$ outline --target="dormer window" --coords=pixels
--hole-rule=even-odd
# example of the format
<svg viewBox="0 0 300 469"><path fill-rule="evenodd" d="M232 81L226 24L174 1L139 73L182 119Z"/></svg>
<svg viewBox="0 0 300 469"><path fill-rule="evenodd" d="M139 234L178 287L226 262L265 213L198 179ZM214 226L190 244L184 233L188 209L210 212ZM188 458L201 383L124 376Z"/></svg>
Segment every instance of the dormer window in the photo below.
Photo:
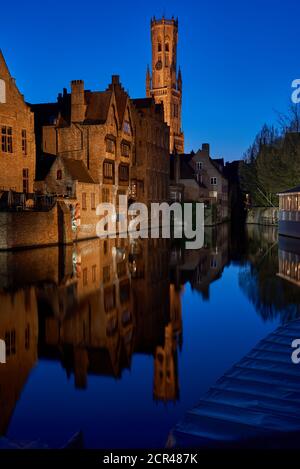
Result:
<svg viewBox="0 0 300 469"><path fill-rule="evenodd" d="M6 85L4 80L0 79L0 104L5 104L6 102L6 88L5 84Z"/></svg>
<svg viewBox="0 0 300 469"><path fill-rule="evenodd" d="M130 122L126 120L125 119L123 126L123 130L125 134L126 132L126 134L131 135L131 131Z"/></svg>

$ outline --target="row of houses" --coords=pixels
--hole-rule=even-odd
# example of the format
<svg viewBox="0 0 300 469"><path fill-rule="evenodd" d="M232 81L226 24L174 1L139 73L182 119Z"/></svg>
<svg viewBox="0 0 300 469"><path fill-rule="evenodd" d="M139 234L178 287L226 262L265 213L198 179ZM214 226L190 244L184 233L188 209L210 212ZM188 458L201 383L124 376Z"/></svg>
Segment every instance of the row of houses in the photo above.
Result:
<svg viewBox="0 0 300 469"><path fill-rule="evenodd" d="M215 224L228 219L228 184L225 176L223 159L211 159L208 144L203 144L201 150L187 154L174 152L170 157L170 128L167 124L163 101L158 103L153 96L132 100L121 84L118 75L113 75L110 83L105 91L89 91L82 80L72 80L69 92L65 88L54 103L28 104L18 89L9 71L2 53L0 53L0 115L1 137L0 160L0 206L1 212L0 235L0 248L13 247L20 236L15 233L10 245L7 241L11 236L9 226L20 226L26 245L43 244L69 243L75 240L95 237L97 220L96 209L100 202L111 203L118 207L119 195L127 195L129 203L137 201L149 205L153 202L189 201L206 203L206 224ZM33 225L43 226L50 223L57 226L57 240L55 233L47 240L47 233L38 241L31 229ZM51 211L53 216L49 218L44 212ZM27 213L25 222L23 213Z"/></svg>

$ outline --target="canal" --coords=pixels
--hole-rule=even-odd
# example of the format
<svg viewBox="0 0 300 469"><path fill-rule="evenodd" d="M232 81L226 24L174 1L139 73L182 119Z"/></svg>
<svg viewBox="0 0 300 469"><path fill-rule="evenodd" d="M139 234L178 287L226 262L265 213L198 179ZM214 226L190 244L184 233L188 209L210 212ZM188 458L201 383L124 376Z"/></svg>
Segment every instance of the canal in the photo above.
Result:
<svg viewBox="0 0 300 469"><path fill-rule="evenodd" d="M0 253L0 338L6 341L6 364L0 364L0 436L17 441L38 441L50 447L62 447L75 432L82 431L85 448L164 447L172 429L222 375L278 326L299 317L300 278L290 272L298 264L299 257L279 248L276 228L251 226L236 233L225 224L205 232L205 246L199 251L187 251L181 243L175 244L167 240L93 240L62 249L54 247L24 251Z"/></svg>

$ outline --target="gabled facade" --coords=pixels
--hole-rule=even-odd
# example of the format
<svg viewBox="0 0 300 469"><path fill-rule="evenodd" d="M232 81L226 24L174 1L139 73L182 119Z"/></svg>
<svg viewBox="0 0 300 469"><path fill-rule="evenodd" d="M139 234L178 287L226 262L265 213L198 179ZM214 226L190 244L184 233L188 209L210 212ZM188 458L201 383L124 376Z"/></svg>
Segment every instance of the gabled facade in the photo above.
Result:
<svg viewBox="0 0 300 469"><path fill-rule="evenodd" d="M228 202L228 182L224 174L224 161L221 159L212 159L210 156L209 144L203 144L201 148L195 153L185 154L178 156L171 156L171 188L170 192L171 200L179 200L187 202L203 202L207 209L206 213L210 212L208 224L214 224L225 220L229 217Z"/></svg>
<svg viewBox="0 0 300 469"><path fill-rule="evenodd" d="M0 147L0 191L7 191L12 190L18 192L32 193L35 174L35 147L34 124L34 118L29 106L25 103L24 98L18 89L14 80L11 76L1 51L0 52L0 132L1 136Z"/></svg>
<svg viewBox="0 0 300 469"><path fill-rule="evenodd" d="M92 92L84 89L84 82L80 80L72 81L70 95L66 90L58 96L57 103L35 105L31 106L35 113L35 119L38 144L38 179L42 173L45 162L45 153L65 158L69 158L82 161L95 183L99 185L99 197L95 203L106 202L117 203L117 196L121 194L129 195L130 168L132 160L133 131L130 102L129 97L120 84L118 76L112 76L112 82L104 92Z"/></svg>

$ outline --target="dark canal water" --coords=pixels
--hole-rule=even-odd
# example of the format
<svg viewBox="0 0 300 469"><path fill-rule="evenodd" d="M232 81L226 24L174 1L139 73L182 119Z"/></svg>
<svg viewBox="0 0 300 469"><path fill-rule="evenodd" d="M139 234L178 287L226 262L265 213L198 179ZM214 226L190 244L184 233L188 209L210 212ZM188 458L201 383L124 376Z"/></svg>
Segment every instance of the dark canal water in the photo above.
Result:
<svg viewBox="0 0 300 469"><path fill-rule="evenodd" d="M6 340L8 363L0 365L0 435L13 440L38 440L52 447L61 447L75 433L81 430L86 448L164 447L172 428L218 379L259 341L279 325L299 316L300 292L296 279L290 281L279 276L283 267L279 260L276 229L251 226L243 233L236 234L226 225L206 230L205 245L200 251L185 251L182 245L171 245L168 240L95 240L64 249L48 248L12 253L0 253L0 338ZM283 273L289 278L290 269Z"/></svg>

